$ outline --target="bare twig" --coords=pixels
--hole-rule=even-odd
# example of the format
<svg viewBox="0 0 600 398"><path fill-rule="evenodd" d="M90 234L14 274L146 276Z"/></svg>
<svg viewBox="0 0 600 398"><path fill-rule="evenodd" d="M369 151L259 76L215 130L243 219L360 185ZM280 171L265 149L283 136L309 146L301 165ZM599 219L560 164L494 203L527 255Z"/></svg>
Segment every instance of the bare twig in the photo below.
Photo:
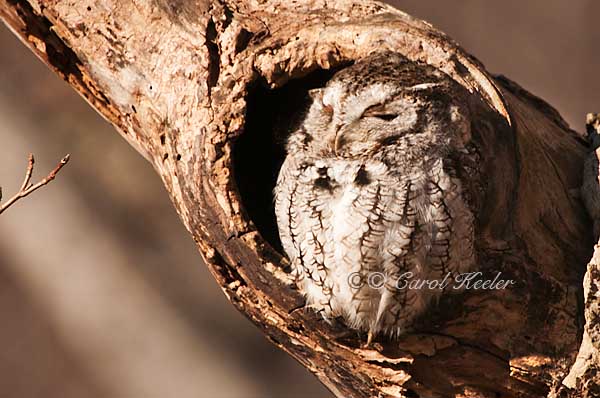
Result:
<svg viewBox="0 0 600 398"><path fill-rule="evenodd" d="M0 215L7 209L20 199L27 196L36 190L47 184L54 179L60 170L66 165L70 158L69 154L62 158L58 165L42 180L35 184L30 184L31 179L35 162L33 154L30 154L27 168L24 180L20 189L14 196L7 200L4 204L0 205ZM1 190L0 192L0 200L1 198Z"/></svg>

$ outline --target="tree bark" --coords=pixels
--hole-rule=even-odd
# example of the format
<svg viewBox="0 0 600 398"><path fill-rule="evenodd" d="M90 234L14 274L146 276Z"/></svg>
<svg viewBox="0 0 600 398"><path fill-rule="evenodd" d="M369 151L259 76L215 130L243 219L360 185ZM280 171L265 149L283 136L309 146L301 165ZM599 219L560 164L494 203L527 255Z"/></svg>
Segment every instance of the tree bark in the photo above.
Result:
<svg viewBox="0 0 600 398"><path fill-rule="evenodd" d="M566 386L562 383L575 361L583 336L583 278L594 241L590 221L574 191L579 189L587 144L582 137L570 129L553 108L506 78L491 76L478 61L430 25L383 4L367 0L248 1L232 0L75 1L65 0L0 0L0 17L37 56L78 91L99 112L154 166L164 183L185 226L193 236L209 269L231 302L279 346L312 371L337 397L515 397L574 396L599 388L592 374L572 372ZM472 171L472 196L477 205L477 253L481 270L488 276L501 271L503 278L517 281L513 287L491 291L472 291L444 299L413 332L393 341L381 338L371 347L363 348L364 337L349 333L341 323L327 324L311 311L302 309L303 299L293 287L278 241L271 203L271 187L283 153L276 134L305 102L307 90L323 83L334 70L384 48L430 64L448 74L470 92L471 126L479 162L464 166Z"/></svg>

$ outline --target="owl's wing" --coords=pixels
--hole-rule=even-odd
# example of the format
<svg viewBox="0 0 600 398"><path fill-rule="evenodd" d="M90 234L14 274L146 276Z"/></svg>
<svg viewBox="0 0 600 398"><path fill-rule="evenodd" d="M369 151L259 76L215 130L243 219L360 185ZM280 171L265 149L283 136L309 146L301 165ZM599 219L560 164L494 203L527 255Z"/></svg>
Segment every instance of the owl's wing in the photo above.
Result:
<svg viewBox="0 0 600 398"><path fill-rule="evenodd" d="M474 261L474 216L466 202L461 183L452 165L440 158L428 173L424 189L429 203L423 214L423 223L427 225L426 234L428 240L426 254L426 261L429 266L430 278L442 278L449 273L452 277L473 269Z"/></svg>
<svg viewBox="0 0 600 398"><path fill-rule="evenodd" d="M290 258L293 271L301 290L306 294L309 305L323 311L326 317L331 310L331 300L333 293L333 283L329 276L330 270L327 264L333 251L330 236L331 223L330 225L331 211L327 192L319 189L318 184L318 172L315 165L306 159L299 159L290 153L282 166L275 191L275 208L280 236L284 249Z"/></svg>
<svg viewBox="0 0 600 398"><path fill-rule="evenodd" d="M391 333L402 333L403 325L411 324L417 316L423 313L432 299L440 296L442 292L441 286L432 281L443 281L448 274L450 283L455 275L472 269L474 261L473 254L473 216L463 198L459 181L441 159L426 171L411 174L398 180L397 188L386 212L386 238L382 246L382 264L389 282L382 294L377 317L378 328ZM426 281L425 285L416 283L420 281Z"/></svg>

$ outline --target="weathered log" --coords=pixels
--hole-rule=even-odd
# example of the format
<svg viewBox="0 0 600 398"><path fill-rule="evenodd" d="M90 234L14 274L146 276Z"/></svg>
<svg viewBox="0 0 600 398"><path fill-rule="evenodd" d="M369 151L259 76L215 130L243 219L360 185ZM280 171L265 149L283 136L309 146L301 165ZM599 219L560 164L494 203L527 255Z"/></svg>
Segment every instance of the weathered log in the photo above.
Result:
<svg viewBox="0 0 600 398"><path fill-rule="evenodd" d="M384 4L366 0L250 1L135 1L0 0L0 17L38 57L73 86L99 112L116 127L123 137L151 162L162 179L184 224L193 236L209 269L231 302L263 331L270 340L296 358L338 397L543 397L558 391L576 358L583 332L582 281L593 243L590 222L578 198L570 193L581 185L581 172L587 142L567 126L555 109L504 77L492 77L477 60L432 26ZM378 339L371 348L363 348L364 336L348 333L343 324L327 324L309 310L302 310L303 300L292 285L279 247L270 194L283 153L276 133L306 105L306 90L323 83L335 70L378 50L393 50L442 70L470 92L471 127L480 162L465 166L474 172L470 190L478 207L477 250L480 268L489 276L501 271L503 277L517 282L508 289L470 291L443 300L414 331L397 340Z"/></svg>

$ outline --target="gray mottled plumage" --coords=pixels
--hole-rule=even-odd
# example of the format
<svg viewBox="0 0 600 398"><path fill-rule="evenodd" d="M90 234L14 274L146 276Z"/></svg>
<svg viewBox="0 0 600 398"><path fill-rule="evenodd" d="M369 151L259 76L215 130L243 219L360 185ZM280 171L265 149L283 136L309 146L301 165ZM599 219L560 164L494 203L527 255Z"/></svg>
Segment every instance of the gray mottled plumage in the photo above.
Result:
<svg viewBox="0 0 600 398"><path fill-rule="evenodd" d="M396 289L396 281L403 273L412 272L414 279L440 280L449 272L455 274L472 270L474 266L474 218L465 200L455 158L465 151L470 138L470 125L468 112L459 101L465 90L445 74L428 65L412 62L395 53L378 53L365 58L335 74L325 87L310 91L313 101L300 127L290 135L286 147L287 155L280 171L275 191L275 208L280 236L285 251L290 258L300 291L307 297L307 305L319 311L326 319L342 316L349 327L369 332L370 337L378 333L397 335L409 329L414 322L444 291L427 289ZM375 272L383 274L387 281L382 288L371 287L366 281ZM360 288L348 282L352 274L363 276L365 283Z"/></svg>

